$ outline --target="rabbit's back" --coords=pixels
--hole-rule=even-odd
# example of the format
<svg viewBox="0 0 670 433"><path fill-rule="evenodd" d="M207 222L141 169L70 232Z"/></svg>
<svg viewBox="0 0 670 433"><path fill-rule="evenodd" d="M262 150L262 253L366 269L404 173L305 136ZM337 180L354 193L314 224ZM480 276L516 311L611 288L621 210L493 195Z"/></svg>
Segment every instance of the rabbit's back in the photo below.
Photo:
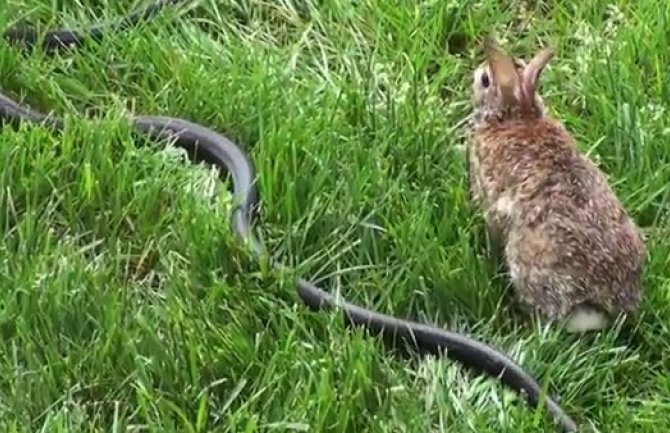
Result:
<svg viewBox="0 0 670 433"><path fill-rule="evenodd" d="M600 170L586 157L580 153L562 125L547 118L540 118L535 121L516 124L509 122L501 126L493 125L476 131L475 148L479 161L479 171L487 219L502 232L510 277L517 286L519 299L540 309L549 316L556 318L568 314L576 305L587 303L599 305L609 312L630 311L636 306L640 298L642 268L645 252L641 235L619 202Z"/></svg>

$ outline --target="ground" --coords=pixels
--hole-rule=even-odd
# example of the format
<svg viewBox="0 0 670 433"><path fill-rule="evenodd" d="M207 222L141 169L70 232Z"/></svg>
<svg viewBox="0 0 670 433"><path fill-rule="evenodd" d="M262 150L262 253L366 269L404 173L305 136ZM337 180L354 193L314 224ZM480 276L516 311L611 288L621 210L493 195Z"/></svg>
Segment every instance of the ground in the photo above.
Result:
<svg viewBox="0 0 670 433"><path fill-rule="evenodd" d="M670 178L668 50L670 9L660 0L556 2L461 2L442 0L335 2L237 2L208 0L183 13L165 12L155 21L59 58L23 54L0 43L0 84L2 92L44 111L53 110L68 119L65 133L56 135L38 126L4 127L0 146L1 258L0 430L10 432L252 432L523 432L554 431L546 414L532 411L495 380L474 375L457 363L443 359L404 358L389 352L376 337L343 326L340 315L308 311L297 298L290 274L264 272L233 235L229 226L230 195L206 167L194 168L166 143L148 143L133 136L122 116L128 112L177 116L211 127L237 141L250 154L258 173L262 207L258 226L269 248L299 274L318 280L323 287L378 311L468 333L505 351L542 382L587 432L660 432L670 428L668 270L668 182ZM486 254L481 217L468 207L461 121L468 113L470 73L482 59L476 40L488 32L513 54L528 57L542 44L558 50L540 86L552 113L565 121L583 150L598 160L627 208L646 233L650 254L645 273L645 299L636 317L601 334L580 338L522 320L509 303L509 290ZM55 2L44 0L8 0L0 13L1 29L22 18L43 29L94 22L120 15L141 2Z"/></svg>

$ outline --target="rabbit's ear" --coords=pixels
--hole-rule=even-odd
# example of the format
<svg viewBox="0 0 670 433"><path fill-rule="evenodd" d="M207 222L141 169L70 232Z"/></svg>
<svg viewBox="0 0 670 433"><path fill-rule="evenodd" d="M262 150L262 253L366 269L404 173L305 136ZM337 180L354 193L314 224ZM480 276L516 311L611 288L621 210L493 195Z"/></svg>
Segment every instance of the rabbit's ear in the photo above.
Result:
<svg viewBox="0 0 670 433"><path fill-rule="evenodd" d="M519 78L513 60L497 48L493 40L489 37L484 39L484 47L488 63L491 71L493 84L497 86L503 98L503 103L511 104L516 102L515 91L518 86Z"/></svg>
<svg viewBox="0 0 670 433"><path fill-rule="evenodd" d="M537 83L540 75L544 68L553 57L555 52L550 48L546 48L541 50L534 56L523 70L521 81L521 86L526 98L531 101L533 100L537 87Z"/></svg>

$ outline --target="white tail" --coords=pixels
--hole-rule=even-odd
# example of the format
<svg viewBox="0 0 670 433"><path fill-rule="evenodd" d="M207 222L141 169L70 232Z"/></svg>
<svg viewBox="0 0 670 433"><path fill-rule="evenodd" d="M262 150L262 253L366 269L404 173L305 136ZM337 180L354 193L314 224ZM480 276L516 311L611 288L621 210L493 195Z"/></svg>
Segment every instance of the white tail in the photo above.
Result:
<svg viewBox="0 0 670 433"><path fill-rule="evenodd" d="M599 310L587 307L578 307L572 312L567 321L565 328L567 332L572 333L585 333L585 332L601 330L607 327L609 323L609 320L605 314Z"/></svg>

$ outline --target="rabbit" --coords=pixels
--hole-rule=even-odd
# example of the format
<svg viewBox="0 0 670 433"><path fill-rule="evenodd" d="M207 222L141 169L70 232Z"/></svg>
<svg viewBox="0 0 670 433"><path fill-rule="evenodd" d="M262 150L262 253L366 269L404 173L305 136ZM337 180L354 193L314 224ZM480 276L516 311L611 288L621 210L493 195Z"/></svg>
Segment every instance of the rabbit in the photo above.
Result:
<svg viewBox="0 0 670 433"><path fill-rule="evenodd" d="M552 48L540 49L529 62L511 58L500 50L490 38L485 38L486 60L474 71L472 89L472 121L466 146L471 204L482 212L489 237L498 244L506 273L512 285L516 304L534 315L560 323L569 334L604 330L617 315L633 313L641 302L643 288L642 277L647 251L641 231L623 207L601 171L578 147L563 123L549 116L542 98L536 91L540 75L554 55Z"/></svg>

